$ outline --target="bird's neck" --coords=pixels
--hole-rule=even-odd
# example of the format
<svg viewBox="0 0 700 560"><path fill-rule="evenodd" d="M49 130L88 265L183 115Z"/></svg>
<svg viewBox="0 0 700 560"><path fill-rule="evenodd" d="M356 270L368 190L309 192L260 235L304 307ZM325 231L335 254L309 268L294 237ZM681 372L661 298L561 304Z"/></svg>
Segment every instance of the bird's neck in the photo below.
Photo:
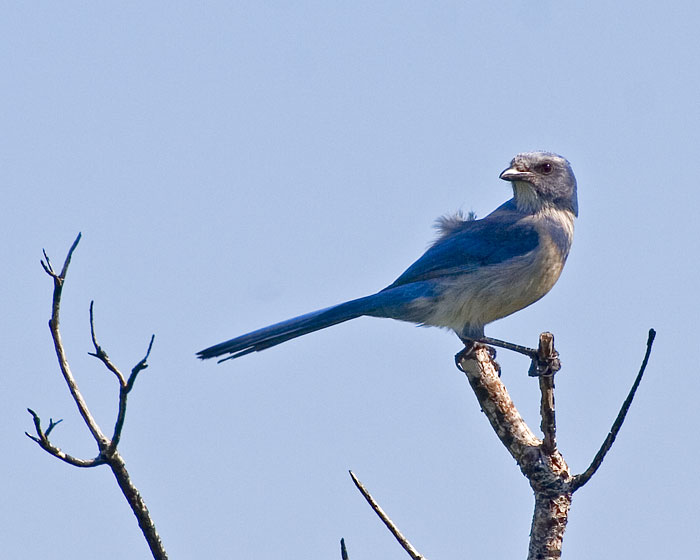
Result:
<svg viewBox="0 0 700 560"><path fill-rule="evenodd" d="M514 199L517 209L523 213L534 214L539 212L545 208L545 203L535 192L531 184L521 181L515 181L512 183L514 195Z"/></svg>

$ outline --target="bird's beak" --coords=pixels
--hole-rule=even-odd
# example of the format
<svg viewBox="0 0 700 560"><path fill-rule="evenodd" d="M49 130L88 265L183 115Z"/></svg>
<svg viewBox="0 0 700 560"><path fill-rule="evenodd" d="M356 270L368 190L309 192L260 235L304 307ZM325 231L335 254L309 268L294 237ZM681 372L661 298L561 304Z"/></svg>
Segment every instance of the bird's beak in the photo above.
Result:
<svg viewBox="0 0 700 560"><path fill-rule="evenodd" d="M513 166L504 170L499 176L500 179L507 181L525 181L531 176L530 172L525 170L519 169Z"/></svg>

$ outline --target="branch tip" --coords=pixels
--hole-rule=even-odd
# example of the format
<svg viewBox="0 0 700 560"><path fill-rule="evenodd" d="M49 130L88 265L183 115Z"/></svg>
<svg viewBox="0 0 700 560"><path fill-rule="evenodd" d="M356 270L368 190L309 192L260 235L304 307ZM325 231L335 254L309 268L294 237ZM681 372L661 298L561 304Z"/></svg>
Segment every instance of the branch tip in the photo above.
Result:
<svg viewBox="0 0 700 560"><path fill-rule="evenodd" d="M392 521L352 471L350 469L349 473L355 485L374 511L400 544L413 560L425 560L425 557L422 556L403 535Z"/></svg>
<svg viewBox="0 0 700 560"><path fill-rule="evenodd" d="M54 280L61 281L65 278L72 256L81 238L81 233L79 233L68 251L61 273L57 274L53 268L51 261L45 249L42 249L44 259L40 261L43 268L47 274L54 278Z"/></svg>
<svg viewBox="0 0 700 560"><path fill-rule="evenodd" d="M72 257L73 253L77 247L80 240L82 234L79 232L71 247L68 252L63 268L61 272L61 278L65 278L66 273Z"/></svg>
<svg viewBox="0 0 700 560"><path fill-rule="evenodd" d="M49 258L47 254L45 249L41 249L44 257L40 262L41 265L45 272L50 276L55 277L55 272L54 272Z"/></svg>
<svg viewBox="0 0 700 560"><path fill-rule="evenodd" d="M47 430L46 430L44 434L48 439L48 437L50 433L57 425L63 421L63 419L59 419L58 421L54 422L52 418L50 418L49 426Z"/></svg>
<svg viewBox="0 0 700 560"><path fill-rule="evenodd" d="M572 493L587 483L601 465L620 431L623 423L630 408L637 390L640 384L648 363L656 334L656 332L653 328L649 330L648 335L645 354L638 373L628 394L607 436L589 467L581 474L574 477L571 485Z"/></svg>
<svg viewBox="0 0 700 560"><path fill-rule="evenodd" d="M125 391L128 392L132 389L137 377L140 372L148 367L147 360L149 358L154 342L155 336L156 335L152 334L145 356L134 366L127 382L125 386Z"/></svg>
<svg viewBox="0 0 700 560"><path fill-rule="evenodd" d="M156 334L152 334L149 344L144 360L147 360L150 355L154 343L155 335Z"/></svg>
<svg viewBox="0 0 700 560"><path fill-rule="evenodd" d="M538 348L532 358L531 366L528 371L528 375L532 377L552 376L558 372L561 368L561 364L558 353L554 347L554 335L549 332L544 332L540 334Z"/></svg>

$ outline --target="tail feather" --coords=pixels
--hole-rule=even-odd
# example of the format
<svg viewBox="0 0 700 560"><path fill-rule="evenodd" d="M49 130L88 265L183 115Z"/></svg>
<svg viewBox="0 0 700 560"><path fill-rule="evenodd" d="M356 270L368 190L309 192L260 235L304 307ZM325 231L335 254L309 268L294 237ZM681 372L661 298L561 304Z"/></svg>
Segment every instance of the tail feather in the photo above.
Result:
<svg viewBox="0 0 700 560"><path fill-rule="evenodd" d="M231 354L220 361L236 358L252 352L263 350L300 336L356 318L371 312L374 307L373 302L374 296L368 296L316 311L257 330L205 349L196 354L201 360Z"/></svg>

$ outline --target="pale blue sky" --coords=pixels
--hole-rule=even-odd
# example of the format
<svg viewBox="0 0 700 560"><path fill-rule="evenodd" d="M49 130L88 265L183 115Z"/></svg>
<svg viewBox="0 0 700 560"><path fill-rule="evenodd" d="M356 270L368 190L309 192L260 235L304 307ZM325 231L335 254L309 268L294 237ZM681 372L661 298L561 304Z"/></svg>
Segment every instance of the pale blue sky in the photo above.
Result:
<svg viewBox="0 0 700 560"><path fill-rule="evenodd" d="M53 441L75 456L94 457L95 447L60 378L47 328L52 284L38 265L42 247L59 264L78 231L83 232L64 294L63 331L69 357L91 409L107 431L114 421L116 380L89 356L88 304L94 298L99 339L115 361L128 371L143 355L151 333L157 334L153 354L132 395L121 450L172 558L339 558L339 538L345 537L352 559L406 557L354 488L346 472L353 469L418 549L430 559L525 557L532 509L530 487L490 428L452 357L461 345L451 333L378 319L360 319L224 365L197 362L195 351L254 328L380 289L395 279L428 246L436 216L460 209L483 216L511 195L498 175L516 152L545 148L569 158L579 181L580 216L570 260L557 286L540 303L488 327L487 335L533 345L540 331L553 330L564 366L556 381L560 447L574 472L585 469L603 439L638 369L649 327L658 329L657 345L642 387L618 441L596 477L575 495L564 546L564 558L689 558L700 548L697 431L698 337L700 122L700 9L696 3L510 2L196 3L4 3L0 20L3 86L0 90L0 163L4 276L0 400L3 553L9 558L148 558L148 549L108 469L78 470L48 456L22 434L33 426L25 407L64 421L53 433ZM503 378L526 419L537 428L537 383L526 377L527 360L501 351Z"/></svg>

